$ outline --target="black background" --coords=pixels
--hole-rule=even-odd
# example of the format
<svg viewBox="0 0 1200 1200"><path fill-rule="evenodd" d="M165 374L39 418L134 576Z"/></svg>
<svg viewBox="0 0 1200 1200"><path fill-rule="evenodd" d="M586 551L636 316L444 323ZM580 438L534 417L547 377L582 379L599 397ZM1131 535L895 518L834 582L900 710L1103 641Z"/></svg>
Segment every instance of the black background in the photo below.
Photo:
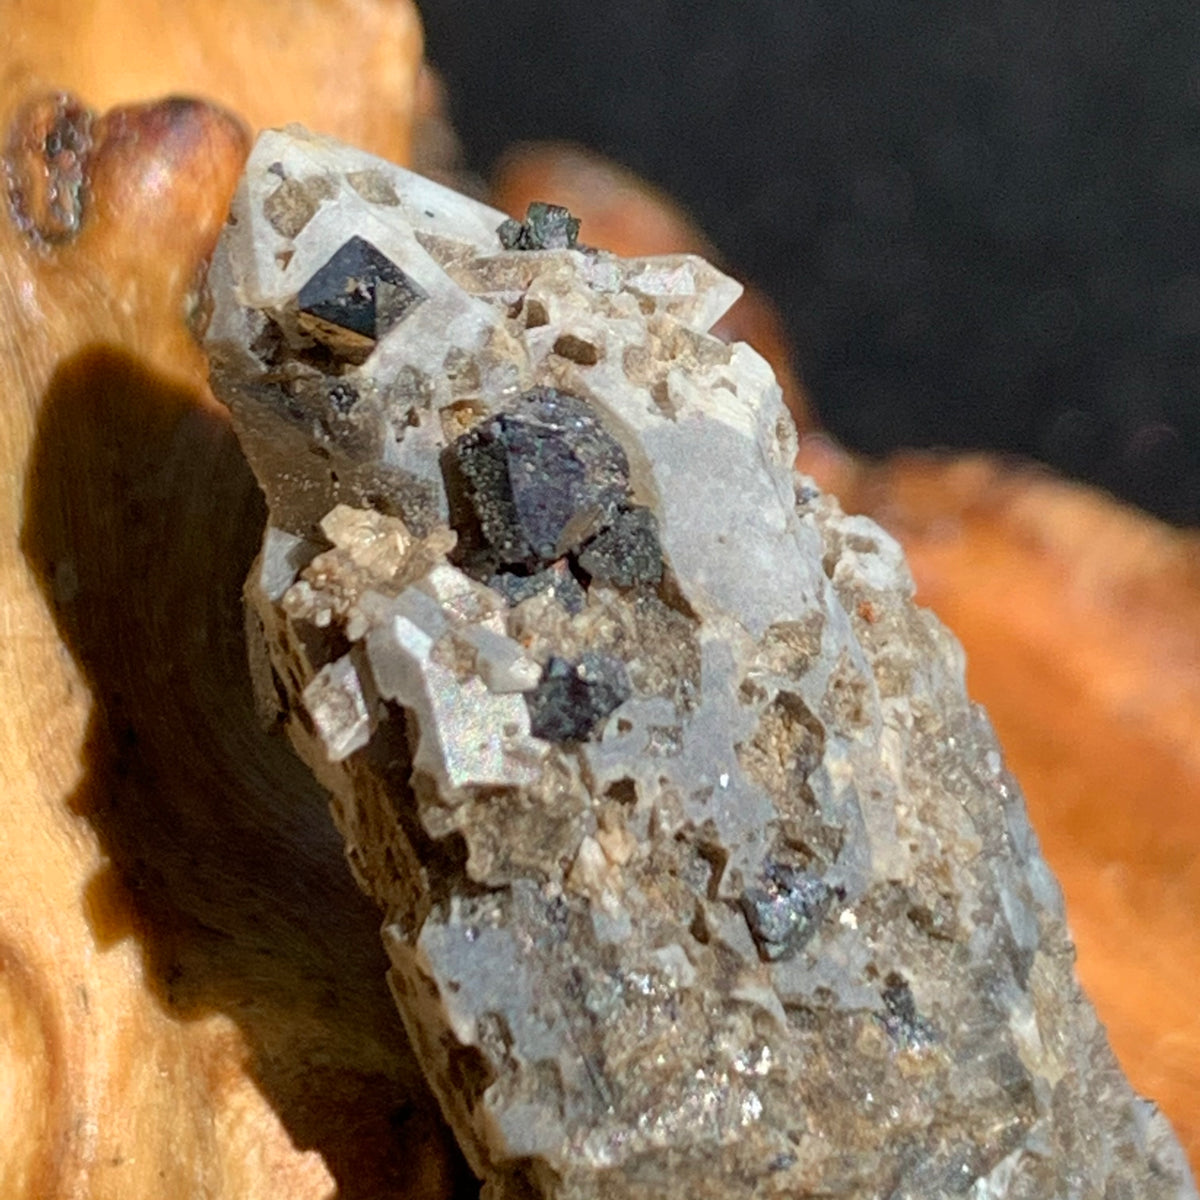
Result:
<svg viewBox="0 0 1200 1200"><path fill-rule="evenodd" d="M606 153L673 193L694 214L733 270L763 287L780 306L805 381L824 422L849 445L876 454L898 446L984 447L1032 455L1175 520L1200 523L1200 12L1192 3L1026 0L1011 3L772 0L422 0L430 59L443 73L470 165L485 175L503 148L519 140L565 137Z"/></svg>

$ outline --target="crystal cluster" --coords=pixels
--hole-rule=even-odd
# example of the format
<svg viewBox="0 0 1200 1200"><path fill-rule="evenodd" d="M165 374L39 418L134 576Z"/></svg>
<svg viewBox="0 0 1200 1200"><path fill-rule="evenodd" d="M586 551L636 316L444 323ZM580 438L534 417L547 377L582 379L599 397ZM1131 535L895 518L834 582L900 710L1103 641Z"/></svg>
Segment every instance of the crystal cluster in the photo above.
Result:
<svg viewBox="0 0 1200 1200"><path fill-rule="evenodd" d="M252 156L210 274L212 375L270 503L269 525L246 591L259 702L328 787L356 877L383 907L393 990L413 1046L488 1197L623 1200L777 1197L1176 1200L1196 1195L1181 1152L1161 1115L1131 1093L1075 980L1061 903L985 717L966 700L958 645L919 608L897 545L869 521L847 517L791 469L795 440L768 366L746 345L725 345L707 332L739 288L696 257L626 260L578 247L572 222L547 206L522 223L362 154L296 130L263 134Z"/></svg>

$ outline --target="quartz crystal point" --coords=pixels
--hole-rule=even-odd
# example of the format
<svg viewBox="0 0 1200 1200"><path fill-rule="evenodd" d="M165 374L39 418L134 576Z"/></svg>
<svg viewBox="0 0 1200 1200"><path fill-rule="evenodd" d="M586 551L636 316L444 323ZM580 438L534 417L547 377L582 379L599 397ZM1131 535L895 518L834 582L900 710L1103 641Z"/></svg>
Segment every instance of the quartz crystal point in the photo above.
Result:
<svg viewBox="0 0 1200 1200"><path fill-rule="evenodd" d="M1196 1195L1181 1151L1161 1114L1131 1092L1075 979L1061 900L985 716L966 699L960 648L931 615L913 606L911 580L896 543L869 520L848 517L792 470L794 437L769 368L755 352L707 333L740 289L706 263L689 255L626 261L559 241L518 238L499 212L355 151L295 129L261 135L210 272L212 375L270 503L269 526L247 587L252 663L264 715L279 720L328 790L356 878L383 905L391 984L409 1036L487 1196L597 1200L779 1197L1172 1200Z"/></svg>

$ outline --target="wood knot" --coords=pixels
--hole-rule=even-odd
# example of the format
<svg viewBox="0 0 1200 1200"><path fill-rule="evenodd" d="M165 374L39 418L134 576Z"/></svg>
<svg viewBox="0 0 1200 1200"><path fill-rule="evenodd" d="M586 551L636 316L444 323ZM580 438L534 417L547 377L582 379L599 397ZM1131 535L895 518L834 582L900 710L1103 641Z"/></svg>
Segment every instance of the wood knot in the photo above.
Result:
<svg viewBox="0 0 1200 1200"><path fill-rule="evenodd" d="M61 92L37 97L20 108L12 122L3 156L3 167L10 215L17 226L29 239L46 244L64 243L75 237L81 228L88 200L88 162L93 143L92 133L93 113L72 96Z"/></svg>

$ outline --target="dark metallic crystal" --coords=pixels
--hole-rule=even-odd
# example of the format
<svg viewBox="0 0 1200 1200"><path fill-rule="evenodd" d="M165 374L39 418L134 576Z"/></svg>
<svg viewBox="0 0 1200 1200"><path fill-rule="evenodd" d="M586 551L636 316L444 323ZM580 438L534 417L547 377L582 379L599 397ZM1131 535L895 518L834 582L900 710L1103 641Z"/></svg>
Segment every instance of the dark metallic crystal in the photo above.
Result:
<svg viewBox="0 0 1200 1200"><path fill-rule="evenodd" d="M500 572L485 581L494 590L500 593L512 606L539 594L549 591L568 613L575 614L581 612L586 602L586 594L582 586L563 561L545 569L528 575L511 572Z"/></svg>
<svg viewBox="0 0 1200 1200"><path fill-rule="evenodd" d="M623 451L583 401L546 387L527 392L512 411L497 415L459 437L448 450L443 463L454 526L459 533L465 562L488 573L507 566L537 571L577 547L613 519L628 490L628 464Z"/></svg>
<svg viewBox="0 0 1200 1200"><path fill-rule="evenodd" d="M762 958L767 962L790 958L809 940L828 910L837 893L818 877L790 866L772 864L759 886L747 888L741 896L741 907L751 934Z"/></svg>
<svg viewBox="0 0 1200 1200"><path fill-rule="evenodd" d="M656 518L649 509L637 507L618 512L611 525L602 530L583 546L578 556L578 565L596 581L627 587L642 583L657 583L662 577L663 565Z"/></svg>
<svg viewBox="0 0 1200 1200"><path fill-rule="evenodd" d="M541 682L526 697L531 723L531 732L538 737L557 742L582 741L591 735L603 720L631 695L631 686L623 664L609 655L589 651L575 664L562 658L552 657L547 664Z"/></svg>
<svg viewBox="0 0 1200 1200"><path fill-rule="evenodd" d="M918 1014L914 997L906 979L897 972L890 972L886 978L882 995L885 1011L882 1024L897 1042L906 1047L915 1048L926 1046L936 1039L935 1032L929 1022Z"/></svg>
<svg viewBox="0 0 1200 1200"><path fill-rule="evenodd" d="M413 310L425 297L424 291L394 263L362 237L353 236L306 282L299 292L297 303L302 314L373 342L378 340Z"/></svg>
<svg viewBox="0 0 1200 1200"><path fill-rule="evenodd" d="M533 202L527 207L526 219L523 223L511 218L503 222L496 230L504 249L529 250L570 249L576 248L580 222L564 207L543 202Z"/></svg>

